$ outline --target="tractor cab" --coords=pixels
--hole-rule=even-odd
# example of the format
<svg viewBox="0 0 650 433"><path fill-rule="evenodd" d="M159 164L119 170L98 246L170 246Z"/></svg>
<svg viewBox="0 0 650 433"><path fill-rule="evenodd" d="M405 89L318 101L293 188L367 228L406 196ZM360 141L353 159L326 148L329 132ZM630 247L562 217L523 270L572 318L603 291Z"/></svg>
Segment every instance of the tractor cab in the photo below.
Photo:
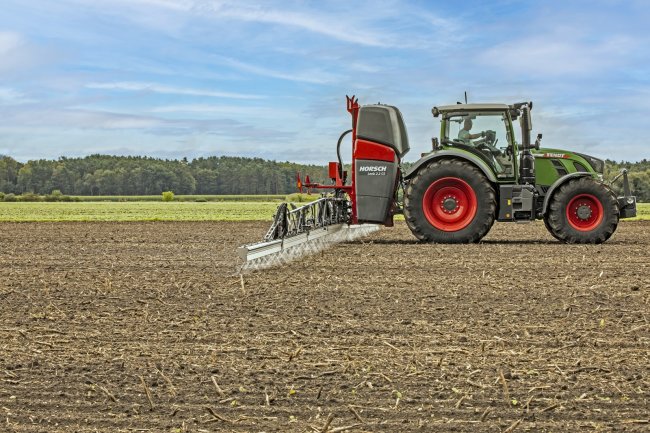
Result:
<svg viewBox="0 0 650 433"><path fill-rule="evenodd" d="M441 131L441 140L442 148L455 148L470 152L485 162L492 170L498 179L509 180L515 180L517 171L517 150L510 112L510 106L503 104L458 104L433 108L442 114Z"/></svg>

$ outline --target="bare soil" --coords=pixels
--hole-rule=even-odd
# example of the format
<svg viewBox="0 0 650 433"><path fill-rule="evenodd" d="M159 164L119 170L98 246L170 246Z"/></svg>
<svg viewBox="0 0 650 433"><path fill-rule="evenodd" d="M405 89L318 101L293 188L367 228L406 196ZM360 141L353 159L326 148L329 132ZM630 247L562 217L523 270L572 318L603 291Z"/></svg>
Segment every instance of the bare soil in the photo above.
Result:
<svg viewBox="0 0 650 433"><path fill-rule="evenodd" d="M650 222L623 222L610 242L597 246L560 245L540 225L497 224L482 244L453 246L418 244L404 224L382 230L362 242L343 244L304 261L242 277L236 274L235 247L258 240L267 228L265 223L46 223L0 224L0 431L7 432L202 432L313 432L616 431L650 431Z"/></svg>

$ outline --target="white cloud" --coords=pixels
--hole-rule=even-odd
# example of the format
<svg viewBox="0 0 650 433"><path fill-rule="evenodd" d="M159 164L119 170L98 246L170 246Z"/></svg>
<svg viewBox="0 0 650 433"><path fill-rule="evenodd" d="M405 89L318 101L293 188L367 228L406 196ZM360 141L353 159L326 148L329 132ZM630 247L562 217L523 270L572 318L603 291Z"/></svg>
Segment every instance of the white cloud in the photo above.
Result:
<svg viewBox="0 0 650 433"><path fill-rule="evenodd" d="M10 54L14 50L15 50L25 43L22 37L18 34L14 32L0 32L0 56L6 56Z"/></svg>
<svg viewBox="0 0 650 433"><path fill-rule="evenodd" d="M11 88L4 87L0 87L0 105L12 105L28 103L34 102L34 100L28 98L22 93L15 90Z"/></svg>
<svg viewBox="0 0 650 433"><path fill-rule="evenodd" d="M553 77L568 76L581 77L599 75L610 70L620 70L630 64L634 64L634 57L645 51L649 40L644 33L636 34L634 28L638 25L628 16L629 26L621 26L619 21L612 21L606 14L607 8L587 8L580 7L573 14L556 8L544 9L536 13L527 27L536 31L514 37L506 37L508 28L502 23L495 28L486 27L477 31L487 34L491 32L500 36L500 42L490 45L489 41L494 41L494 37L486 38L480 45L482 50L477 53L480 63L512 74L524 74L529 77ZM604 23L609 24L603 28Z"/></svg>
<svg viewBox="0 0 650 433"><path fill-rule="evenodd" d="M125 113L88 109L65 109L43 108L37 109L30 107L22 110L10 109L0 110L0 145L11 134L22 137L19 141L29 141L31 136L43 131L54 131L58 133L74 135L80 131L91 135L101 131L115 133L114 138L121 141L122 133L131 135L135 133L153 135L169 139L175 137L187 137L196 134L211 135L230 144L240 142L258 143L263 139L265 143L284 142L293 137L294 132L278 129L275 122L267 122L272 126L266 127L258 123L252 124L225 116L217 118L166 118L149 115Z"/></svg>
<svg viewBox="0 0 650 433"><path fill-rule="evenodd" d="M164 8L176 11L187 11L192 8L193 2L189 0L113 0L123 3L128 4L139 3L152 6Z"/></svg>
<svg viewBox="0 0 650 433"><path fill-rule="evenodd" d="M327 73L317 69L306 71L296 72L298 71L283 72L264 67L259 66L244 62L231 58L220 56L218 61L225 65L239 70L257 75L279 79L291 81L303 82L315 84L323 84L336 81L337 77L333 74Z"/></svg>
<svg viewBox="0 0 650 433"><path fill-rule="evenodd" d="M31 128L38 129L52 127L60 129L111 129L116 130L150 128L158 127L164 124L163 120L152 117L89 110L69 109L32 109L27 110L7 112L3 114L0 128L19 128L26 132Z"/></svg>
<svg viewBox="0 0 650 433"><path fill-rule="evenodd" d="M436 37L436 42L440 42L442 36L454 33L457 40L456 26L453 20L422 11L402 2L385 2L378 6L376 2L360 3L355 5L356 14L351 15L348 9L338 12L327 12L324 7L319 10L300 8L302 2L289 7L285 6L287 2L279 2L279 7L270 2L219 0L103 0L102 3L116 3L130 9L137 6L171 12L229 21L237 21L275 25L302 30L347 43L373 47L421 47L421 41L415 44L382 26L377 26L373 21L403 17L412 24L414 22L427 23L434 28L443 32ZM140 21L145 19L131 16L129 19Z"/></svg>
<svg viewBox="0 0 650 433"><path fill-rule="evenodd" d="M38 63L42 62L50 56L50 53L43 53L38 48L31 45L28 42L21 34L13 32L0 31L0 74L5 73L9 73L20 72L28 69Z"/></svg>
<svg viewBox="0 0 650 433"><path fill-rule="evenodd" d="M53 45L40 41L36 44L35 39L26 34L10 31L0 31L0 80L6 84L7 80L23 79L27 73L33 76L36 75L44 76L48 67L56 63L61 60L61 50ZM0 27L3 21L0 18Z"/></svg>
<svg viewBox="0 0 650 433"><path fill-rule="evenodd" d="M369 73L373 74L382 72L382 68L378 66L374 65L370 63L364 63L359 61L355 61L346 64L346 67L351 70L365 73Z"/></svg>
<svg viewBox="0 0 650 433"><path fill-rule="evenodd" d="M439 47L446 45L451 41L455 43L462 38L455 20L429 12L402 1L390 2L356 2L353 9L345 8L335 12L329 11L324 7L319 10L301 8L295 5L292 9L272 7L267 3L224 0L220 1L208 0L197 0L193 10L202 13L209 12L218 18L292 27L328 37L332 39L353 44L372 47L401 49L408 48L428 49L431 45ZM425 37L415 37L414 28L424 24L432 32ZM391 21L389 27L383 21Z"/></svg>
<svg viewBox="0 0 650 433"><path fill-rule="evenodd" d="M338 15L331 15L322 12L316 13L307 13L269 8L261 4L247 4L243 2L213 1L208 2L200 1L196 3L195 10L212 12L216 16L222 18L287 26L303 29L311 32L324 35L341 41L370 46L385 47L393 44L381 33L363 29Z"/></svg>
<svg viewBox="0 0 650 433"><path fill-rule="evenodd" d="M391 46L384 33L361 29L358 20L343 20L340 15L324 13L320 11L309 13L270 7L265 3L238 1L200 0L95 0L91 7L97 7L116 14L123 14L127 19L144 24L151 27L165 26L174 27L170 22L159 15L152 20L146 15L131 14L135 9L151 13L158 11L175 13L178 20L191 15L221 19L281 25L305 30L330 37L341 41L370 46ZM74 2L89 8L88 2L80 0L71 0ZM181 18L179 14L186 14ZM161 21L156 24L155 20Z"/></svg>
<svg viewBox="0 0 650 433"><path fill-rule="evenodd" d="M140 6L151 7L166 9L174 11L188 11L194 6L194 1L190 0L92 0L94 4L106 8L108 4L112 8L119 4L127 6L142 5ZM85 0L71 0L72 3L76 3L81 5L88 6L88 2Z"/></svg>
<svg viewBox="0 0 650 433"><path fill-rule="evenodd" d="M170 105L154 107L150 111L154 113L208 113L206 114L221 113L226 114L236 112L242 113L250 110L250 107L230 106L223 106L200 104L184 104L180 105Z"/></svg>
<svg viewBox="0 0 650 433"><path fill-rule="evenodd" d="M204 104L177 104L173 105L164 105L152 107L148 112L157 115L170 119L182 118L199 120L208 120L217 118L222 119L227 118L237 122L251 122L260 127L265 126L270 127L273 125L300 125L304 120L303 115L300 111L285 107L252 105L232 105L228 104L224 105Z"/></svg>
<svg viewBox="0 0 650 433"><path fill-rule="evenodd" d="M154 113L165 113L205 115L213 115L218 114L231 116L235 115L242 116L249 118L253 117L257 119L262 118L270 118L275 119L281 117L285 118L289 116L296 116L296 111L285 110L274 107L252 106L202 104L179 104L175 105L169 105L157 106L150 109L149 112Z"/></svg>
<svg viewBox="0 0 650 433"><path fill-rule="evenodd" d="M118 90L127 91L150 92L156 93L179 95L239 99L262 99L266 96L259 95L245 94L229 92L214 91L199 89L168 86L154 83L138 82L107 82L103 83L92 83L86 84L85 88L96 89Z"/></svg>

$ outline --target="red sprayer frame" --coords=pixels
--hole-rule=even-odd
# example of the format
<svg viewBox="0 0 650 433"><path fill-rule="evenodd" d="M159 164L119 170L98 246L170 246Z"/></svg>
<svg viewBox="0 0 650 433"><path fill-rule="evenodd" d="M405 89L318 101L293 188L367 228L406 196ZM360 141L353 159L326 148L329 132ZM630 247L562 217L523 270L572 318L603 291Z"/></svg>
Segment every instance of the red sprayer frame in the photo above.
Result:
<svg viewBox="0 0 650 433"><path fill-rule="evenodd" d="M309 182L309 178L302 182L298 173L297 180L299 190L302 191L302 188L326 189L343 190L350 198L352 214L352 224L358 224L355 188L355 164L356 154L355 150L356 142L356 133L359 108L358 99L353 95L352 97L346 96L347 104L347 111L352 115L352 141L353 145L352 158L352 177L350 185L345 185L347 172L343 171L339 162L329 162L329 176L332 180L334 184L326 185ZM340 176L343 172L343 178Z"/></svg>

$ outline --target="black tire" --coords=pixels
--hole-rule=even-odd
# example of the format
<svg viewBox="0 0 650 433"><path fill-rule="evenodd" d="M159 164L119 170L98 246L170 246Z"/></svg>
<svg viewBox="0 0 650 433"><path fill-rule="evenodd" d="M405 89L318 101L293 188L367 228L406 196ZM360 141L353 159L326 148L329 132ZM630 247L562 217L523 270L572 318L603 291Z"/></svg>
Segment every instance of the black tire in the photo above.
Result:
<svg viewBox="0 0 650 433"><path fill-rule="evenodd" d="M564 241L556 235L551 228L548 216L545 216L543 220L546 228L551 235L556 239L560 241Z"/></svg>
<svg viewBox="0 0 650 433"><path fill-rule="evenodd" d="M619 221L619 210L617 201L610 189L603 184L590 177L582 177L568 181L564 184L553 194L545 220L550 233L559 240L566 243L591 244L598 244L607 241L615 231ZM580 216L578 212L582 209L584 213Z"/></svg>
<svg viewBox="0 0 650 433"><path fill-rule="evenodd" d="M494 223L496 208L496 194L491 184L482 172L472 164L458 159L447 159L434 162L422 168L410 180L405 194L404 207L405 218L408 226L415 236L421 241L440 243L470 243L480 241L488 232ZM450 231L435 227L431 221L433 209L433 201L429 200L426 206L424 202L430 188L435 188L434 183L445 182L445 179L457 180L464 188L468 187L469 195L474 194L475 202L474 211L469 212L461 224L467 224L461 228L452 230L455 227L449 226ZM425 207L429 205L429 210L425 211ZM455 212L457 208L449 212Z"/></svg>

